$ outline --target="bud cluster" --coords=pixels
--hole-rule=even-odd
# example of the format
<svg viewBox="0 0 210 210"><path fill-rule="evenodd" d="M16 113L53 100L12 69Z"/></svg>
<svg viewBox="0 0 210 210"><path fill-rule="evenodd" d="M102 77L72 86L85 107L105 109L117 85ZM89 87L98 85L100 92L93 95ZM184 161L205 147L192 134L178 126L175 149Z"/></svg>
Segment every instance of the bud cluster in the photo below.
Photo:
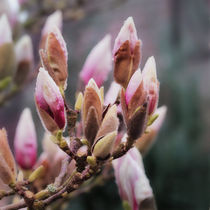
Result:
<svg viewBox="0 0 210 210"><path fill-rule="evenodd" d="M37 161L37 140L35 127L30 110L26 108L22 113L17 126L14 143L16 161L18 166L17 168L7 142L6 132L3 128L0 132L0 178L5 184L9 184L17 192L23 196L27 206L32 208L40 200L48 206L51 196L60 196L64 191L68 193L76 189L86 180L100 171L113 160L116 179L122 199L134 210L138 209L146 199L153 199L153 194L144 170L142 159L139 152L147 151L158 132L163 121L166 110L165 106L156 110L159 96L159 83L156 72L156 64L153 56L148 59L142 71L140 67L141 55L141 42L138 38L137 33L132 17L127 18L115 41L113 52L111 52L111 35L106 35L90 52L79 75L80 84L74 108L68 106L65 94L68 76L68 53L66 44L61 33L62 23L61 12L57 11L48 18L44 27L40 44L41 65L37 76L34 98L38 114L45 129L45 133L42 143L43 151ZM31 49L27 48L29 37L23 37L16 46L16 52L24 51L17 54L17 58L23 70L25 60L32 60ZM114 71L114 79L105 97L103 84L112 68L112 60ZM21 186L18 180L25 181L32 184L36 193L30 191L24 192L25 188ZM11 35L6 37L3 44L11 42ZM67 126L68 136L63 136ZM20 82L20 77L16 80Z"/></svg>

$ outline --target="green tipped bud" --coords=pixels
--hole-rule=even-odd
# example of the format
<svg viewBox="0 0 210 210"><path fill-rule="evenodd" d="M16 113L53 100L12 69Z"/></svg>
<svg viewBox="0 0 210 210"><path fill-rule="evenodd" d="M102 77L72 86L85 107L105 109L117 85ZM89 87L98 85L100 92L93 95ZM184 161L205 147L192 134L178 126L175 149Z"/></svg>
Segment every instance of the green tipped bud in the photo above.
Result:
<svg viewBox="0 0 210 210"><path fill-rule="evenodd" d="M111 132L106 135L99 140L98 140L93 149L93 155L98 158L101 159L105 159L109 157L112 150L113 145L116 137L117 136L117 132L115 131L113 132Z"/></svg>
<svg viewBox="0 0 210 210"><path fill-rule="evenodd" d="M36 179L42 176L45 170L44 166L40 165L42 166L40 166L34 171L32 173L29 177L28 181L31 182L35 181Z"/></svg>

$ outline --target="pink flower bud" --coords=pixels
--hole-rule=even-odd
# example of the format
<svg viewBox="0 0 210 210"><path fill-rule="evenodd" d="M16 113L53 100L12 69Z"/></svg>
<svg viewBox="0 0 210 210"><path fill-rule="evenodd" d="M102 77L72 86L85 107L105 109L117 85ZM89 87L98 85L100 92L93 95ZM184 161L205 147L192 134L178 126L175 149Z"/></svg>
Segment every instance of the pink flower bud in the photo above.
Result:
<svg viewBox="0 0 210 210"><path fill-rule="evenodd" d="M149 115L151 115L155 110L157 108L159 95L159 83L157 79L156 66L155 60L153 56L152 55L147 61L142 72L143 82L145 91L146 91L149 98Z"/></svg>
<svg viewBox="0 0 210 210"><path fill-rule="evenodd" d="M17 42L15 47L16 59L18 63L23 61L27 61L28 62L33 63L33 49L32 42L30 37L31 36L25 35Z"/></svg>
<svg viewBox="0 0 210 210"><path fill-rule="evenodd" d="M1 46L6 43L11 43L12 41L12 33L10 25L8 21L8 19L6 15L5 14L1 16L0 21L0 46Z"/></svg>
<svg viewBox="0 0 210 210"><path fill-rule="evenodd" d="M92 77L96 82L98 86L101 86L103 83L107 78L108 74L111 70L112 65L111 46L111 37L110 35L106 35L91 51L88 56L86 60L80 75L81 80L84 82L85 86Z"/></svg>
<svg viewBox="0 0 210 210"><path fill-rule="evenodd" d="M64 129L66 121L65 114L64 101L62 96L58 87L47 71L44 68L40 68L37 80L35 92L35 99L38 111L44 127L49 131L52 132L58 131L60 129Z"/></svg>
<svg viewBox="0 0 210 210"><path fill-rule="evenodd" d="M134 22L132 17L128 17L121 29L115 41L113 51L113 56L118 51L120 47L124 42L128 40L130 44L131 48L131 52L132 50L133 52L136 45L139 40L137 34L137 33Z"/></svg>
<svg viewBox="0 0 210 210"><path fill-rule="evenodd" d="M127 105L128 105L131 99L135 93L137 89L141 83L142 81L142 77L141 70L140 69L136 70L136 71L131 78L128 84L128 86L126 90L125 97L126 97L126 101Z"/></svg>
<svg viewBox="0 0 210 210"><path fill-rule="evenodd" d="M138 210L141 204L145 199L153 197L153 193L148 180L145 173L142 158L140 154L136 148L135 147L131 149L124 155L124 156L113 161L113 165L115 172L115 176L119 191L122 200L127 201L132 209L133 210Z"/></svg>
<svg viewBox="0 0 210 210"><path fill-rule="evenodd" d="M112 82L110 87L108 91L107 92L106 96L105 97L105 105L112 104L114 104L119 94L119 92L121 88L121 86L115 82Z"/></svg>
<svg viewBox="0 0 210 210"><path fill-rule="evenodd" d="M30 109L29 108L25 108L22 113L18 122L18 124L16 130L14 142L15 154L16 160L20 167L24 169L32 169L35 163L36 163L37 151L37 140L35 128Z"/></svg>
<svg viewBox="0 0 210 210"><path fill-rule="evenodd" d="M48 17L43 28L42 33L42 37L45 36L47 36L49 32L51 32L54 26L58 27L61 31L62 29L62 12L59 10L56 11L49 16Z"/></svg>

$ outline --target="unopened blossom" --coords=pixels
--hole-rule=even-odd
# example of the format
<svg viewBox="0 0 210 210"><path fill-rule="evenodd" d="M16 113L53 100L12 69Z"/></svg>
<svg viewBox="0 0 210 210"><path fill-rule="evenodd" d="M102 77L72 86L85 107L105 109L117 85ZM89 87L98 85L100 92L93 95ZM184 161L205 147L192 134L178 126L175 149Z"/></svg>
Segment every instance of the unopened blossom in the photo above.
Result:
<svg viewBox="0 0 210 210"><path fill-rule="evenodd" d="M59 28L55 26L53 26L51 32L50 30L46 38L45 48L40 50L41 61L43 66L45 68L56 83L62 90L66 90L66 83L68 75L68 68L67 64L68 58L68 54L66 44L61 33Z"/></svg>
<svg viewBox="0 0 210 210"><path fill-rule="evenodd" d="M158 117L157 118L151 125L147 127L147 132L140 137L136 142L135 146L138 148L141 153L141 154L145 154L150 148L154 143L158 134L160 129L162 126L164 122L167 111L167 107L165 106L160 106L154 113L154 115Z"/></svg>
<svg viewBox="0 0 210 210"><path fill-rule="evenodd" d="M126 88L131 77L138 67L140 62L140 41L138 38L134 22L132 17L129 17L124 23L115 41L114 46L113 52L114 62L114 75L115 81L121 85L125 88Z"/></svg>
<svg viewBox="0 0 210 210"><path fill-rule="evenodd" d="M95 138L101 122L102 114L102 98L101 93L94 79L91 79L86 86L84 94L84 97L82 109L82 114L83 130L86 137L90 143L91 144L92 144Z"/></svg>
<svg viewBox="0 0 210 210"><path fill-rule="evenodd" d="M49 131L53 133L61 129L61 130L64 129L66 121L65 115L64 100L62 96L58 87L47 71L43 68L40 68L39 73L37 79L35 93L35 98L37 109L44 127Z"/></svg>
<svg viewBox="0 0 210 210"><path fill-rule="evenodd" d="M144 169L142 158L138 150L135 147L131 149L123 156L113 161L113 165L115 173L116 182L118 186L120 196L123 201L127 201L132 210L136 210L141 209L141 205L144 200L153 197L153 193L147 177L146 176Z"/></svg>
<svg viewBox="0 0 210 210"><path fill-rule="evenodd" d="M23 169L32 169L36 162L37 154L37 140L35 128L30 109L29 108L25 108L22 113L18 122L16 130L14 142L15 154L16 160L19 166Z"/></svg>
<svg viewBox="0 0 210 210"><path fill-rule="evenodd" d="M159 82L157 79L156 67L156 63L154 58L153 56L149 58L148 59L146 63L142 72L142 73L144 88L147 93L147 95L149 99L149 115L151 115L155 110L158 104L159 94Z"/></svg>
<svg viewBox="0 0 210 210"><path fill-rule="evenodd" d="M17 62L28 61L31 63L33 63L33 58L34 58L33 54L33 50L32 41L30 37L31 36L25 35L19 39L15 46L15 48L16 58Z"/></svg>
<svg viewBox="0 0 210 210"><path fill-rule="evenodd" d="M86 86L91 77L92 78L93 78L99 87L100 87L107 78L110 71L111 71L112 65L111 45L111 36L108 34L92 49L87 58L80 74L80 78Z"/></svg>
<svg viewBox="0 0 210 210"><path fill-rule="evenodd" d="M17 69L16 71L14 80L15 82L18 86L22 86L24 83L29 73L32 68L33 63L34 59L33 54L33 50L31 38L27 35L25 35L16 43L15 47L15 51L17 64Z"/></svg>
<svg viewBox="0 0 210 210"><path fill-rule="evenodd" d="M12 41L12 33L11 28L7 17L4 13L0 18L0 46L1 46L6 43L11 43Z"/></svg>

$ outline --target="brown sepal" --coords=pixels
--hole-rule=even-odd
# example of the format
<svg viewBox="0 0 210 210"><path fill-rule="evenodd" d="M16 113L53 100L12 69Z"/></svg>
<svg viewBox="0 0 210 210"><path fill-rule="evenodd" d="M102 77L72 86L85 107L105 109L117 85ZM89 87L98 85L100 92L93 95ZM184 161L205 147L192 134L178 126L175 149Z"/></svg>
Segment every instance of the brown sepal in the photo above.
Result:
<svg viewBox="0 0 210 210"><path fill-rule="evenodd" d="M138 40L134 48L133 55L133 66L131 75L131 77L134 73L139 67L141 59L141 44L140 40Z"/></svg>
<svg viewBox="0 0 210 210"><path fill-rule="evenodd" d="M91 145L92 145L96 136L97 132L99 128L99 122L97 113L95 107L91 106L89 109L85 123L83 124L84 126L84 132L85 136L90 144Z"/></svg>
<svg viewBox="0 0 210 210"><path fill-rule="evenodd" d="M144 91L143 82L141 82L141 83L133 95L128 105L128 116L131 117L135 111L139 106L143 105L143 103L144 103L146 99L146 94L147 96L145 89Z"/></svg>
<svg viewBox="0 0 210 210"><path fill-rule="evenodd" d="M120 99L123 113L123 118L126 125L127 125L128 121L128 109L125 99L125 91L122 87L121 91L121 95Z"/></svg>
<svg viewBox="0 0 210 210"><path fill-rule="evenodd" d="M139 209L142 210L157 210L156 202L154 197L150 197L152 198L147 198L140 203Z"/></svg>
<svg viewBox="0 0 210 210"><path fill-rule="evenodd" d="M64 88L68 74L67 59L65 53L56 36L54 33L49 33L47 38L46 45L46 49L49 62L49 64L53 70L55 74L55 75L58 80L60 84L59 87L61 84Z"/></svg>
<svg viewBox="0 0 210 210"><path fill-rule="evenodd" d="M148 104L147 102L137 110L129 120L128 122L127 129L127 133L130 139L133 141L140 137L142 135L146 128L148 115Z"/></svg>
<svg viewBox="0 0 210 210"><path fill-rule="evenodd" d="M49 62L46 51L47 50L41 49L40 48L39 52L42 65L45 69L46 70L47 70L49 74L53 79L58 86L60 85L60 83L57 77L56 76L54 71L51 67L49 63Z"/></svg>
<svg viewBox="0 0 210 210"><path fill-rule="evenodd" d="M0 79L4 79L2 78L9 76L13 76L13 75L15 71L16 65L15 54L14 47L13 43L4 43L0 48Z"/></svg>
<svg viewBox="0 0 210 210"><path fill-rule="evenodd" d="M16 176L16 166L14 158L9 146L7 136L6 130L4 128L0 130L0 153L4 159L11 171L14 176Z"/></svg>
<svg viewBox="0 0 210 210"><path fill-rule="evenodd" d="M15 74L14 81L17 84L15 85L22 86L26 80L28 75L31 68L31 64L30 61L26 60L24 61L22 61L19 63L18 64L17 70Z"/></svg>
<svg viewBox="0 0 210 210"><path fill-rule="evenodd" d="M4 183L5 184L11 184L9 183L14 182L15 178L14 175L10 169L6 161L2 155L1 153L0 156L0 178Z"/></svg>
<svg viewBox="0 0 210 210"><path fill-rule="evenodd" d="M73 138L75 139L71 139L70 142L70 149L71 153L73 153L75 155L80 147L83 145L79 138Z"/></svg>
<svg viewBox="0 0 210 210"><path fill-rule="evenodd" d="M88 87L85 89L84 98L82 111L82 115L83 123L85 123L87 117L88 111L89 113L89 109L92 105L94 107L96 111L97 117L99 123L101 122L102 112L102 106L101 101L98 95L95 90L91 87Z"/></svg>
<svg viewBox="0 0 210 210"><path fill-rule="evenodd" d="M56 134L56 133L59 129L59 128L55 121L54 120L45 110L41 109L39 105L37 103L35 98L35 100L37 109L40 116L40 118L42 121L44 125L47 129L49 131L54 134Z"/></svg>
<svg viewBox="0 0 210 210"><path fill-rule="evenodd" d="M125 88L126 88L131 77L132 76L131 73L133 66L132 61L132 57L131 53L130 44L128 40L124 42L118 50L115 55L114 70L114 75L115 81L121 85Z"/></svg>

